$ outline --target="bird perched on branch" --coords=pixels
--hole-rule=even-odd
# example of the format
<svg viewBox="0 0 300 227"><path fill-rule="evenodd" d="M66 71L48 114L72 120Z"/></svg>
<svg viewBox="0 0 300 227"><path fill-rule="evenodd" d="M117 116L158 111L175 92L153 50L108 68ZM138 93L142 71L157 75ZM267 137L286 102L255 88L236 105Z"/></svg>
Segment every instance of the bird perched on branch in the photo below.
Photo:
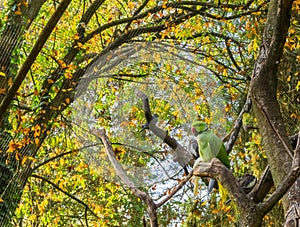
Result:
<svg viewBox="0 0 300 227"><path fill-rule="evenodd" d="M192 123L192 125L191 130L197 141L199 153L199 157L196 161L194 166L198 164L200 162L198 161L210 162L213 158L217 158L228 168L230 168L230 162L224 145L221 139L214 134L208 127L206 123L198 121L196 121ZM219 184L218 183L220 193L222 200L226 201L226 196L225 189ZM214 187L216 183L215 179L210 179L208 188L208 192L210 193ZM195 187L194 193L197 194L198 186L198 178L196 178Z"/></svg>

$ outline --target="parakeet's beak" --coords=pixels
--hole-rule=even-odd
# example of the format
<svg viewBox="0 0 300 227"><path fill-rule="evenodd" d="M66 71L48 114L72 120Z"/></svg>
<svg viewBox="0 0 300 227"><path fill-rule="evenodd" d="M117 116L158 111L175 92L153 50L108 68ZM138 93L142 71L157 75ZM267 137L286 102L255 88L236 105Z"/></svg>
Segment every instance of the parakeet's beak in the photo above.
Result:
<svg viewBox="0 0 300 227"><path fill-rule="evenodd" d="M191 130L194 136L198 136L196 135L198 134L196 128L194 127L192 127Z"/></svg>

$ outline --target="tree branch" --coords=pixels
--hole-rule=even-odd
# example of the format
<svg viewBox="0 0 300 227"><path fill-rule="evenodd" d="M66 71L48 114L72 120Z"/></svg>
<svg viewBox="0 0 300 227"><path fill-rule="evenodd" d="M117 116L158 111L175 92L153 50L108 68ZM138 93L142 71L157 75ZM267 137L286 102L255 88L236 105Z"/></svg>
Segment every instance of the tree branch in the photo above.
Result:
<svg viewBox="0 0 300 227"><path fill-rule="evenodd" d="M225 40L225 43L228 54L232 62L239 72L240 70L241 72L241 68L237 63L230 48L230 40Z"/></svg>
<svg viewBox="0 0 300 227"><path fill-rule="evenodd" d="M157 207L158 208L164 204L172 198L186 183L190 180L193 175L193 172L190 172L186 177L181 180L180 184L175 187L168 196L165 197L161 202L156 205Z"/></svg>
<svg viewBox="0 0 300 227"><path fill-rule="evenodd" d="M259 202L263 201L263 200L269 191L270 189L274 184L271 173L268 165L260 177L260 178L254 187L248 195L248 197L252 199L255 203L259 203Z"/></svg>
<svg viewBox="0 0 300 227"><path fill-rule="evenodd" d="M211 162L199 162L199 164L195 166L193 170L193 174L194 176L203 177L209 177L214 178L224 186L228 192L228 194L231 199L238 207L243 213L247 212L251 207L255 207L255 203L251 200L248 197L244 191L239 185L235 178L232 174L230 170L223 165L219 159L215 158L213 158Z"/></svg>
<svg viewBox="0 0 300 227"><path fill-rule="evenodd" d="M300 174L300 132L299 132L297 145L295 150L294 151L294 155L292 167L289 173L284 181L279 184L276 188L275 192L269 197L267 201L262 204L260 208L263 213L265 214L270 210L271 210L274 205L278 202L289 189L294 183L296 181Z"/></svg>
<svg viewBox="0 0 300 227"><path fill-rule="evenodd" d="M101 145L100 143L95 143L97 144L93 144L82 147L78 149L76 149L62 153L48 159L40 163L33 167L33 170L35 170L48 163L55 160L56 159L58 159L69 154L70 154L81 151L81 150L91 147L93 147Z"/></svg>
<svg viewBox="0 0 300 227"><path fill-rule="evenodd" d="M108 138L104 129L98 130L94 129L93 133L99 137L102 141L109 159L113 166L117 174L121 179L124 184L131 190L134 195L140 198L145 202L147 206L147 210L150 218L150 222L152 227L158 227L157 212L156 214L157 207L152 198L146 193L138 189L138 187L133 183L135 182L131 181L125 172L123 168L117 160L111 144Z"/></svg>
<svg viewBox="0 0 300 227"><path fill-rule="evenodd" d="M150 108L149 104L149 100L147 96L142 92L138 90L136 90L136 94L142 99L144 112L145 113L145 117L149 125L149 129L158 137L163 140L163 142L167 144L167 145L173 149L172 155L174 156L174 161L178 162L182 167L186 166L193 158L192 154L188 151L173 138L169 136L167 132L159 128L153 123L152 119L153 119Z"/></svg>
<svg viewBox="0 0 300 227"><path fill-rule="evenodd" d="M71 198L76 201L82 205L92 213L96 218L101 218L99 217L90 209L88 205L81 200L76 197L73 195L69 193L62 189L51 181L41 176L34 174L32 174L31 177L37 178L42 180L48 183L61 192Z"/></svg>
<svg viewBox="0 0 300 227"><path fill-rule="evenodd" d="M242 125L242 121L243 115L244 113L249 112L249 111L251 107L251 99L248 94L245 103L236 120L229 136L229 137L228 141L226 145L226 149L227 153L230 153L238 136L240 129Z"/></svg>

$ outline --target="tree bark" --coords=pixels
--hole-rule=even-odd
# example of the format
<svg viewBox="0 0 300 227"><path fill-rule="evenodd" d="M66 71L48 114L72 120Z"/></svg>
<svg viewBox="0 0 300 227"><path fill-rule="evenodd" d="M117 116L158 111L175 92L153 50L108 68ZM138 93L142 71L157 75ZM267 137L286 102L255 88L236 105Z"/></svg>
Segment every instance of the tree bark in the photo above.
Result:
<svg viewBox="0 0 300 227"><path fill-rule="evenodd" d="M17 8L15 10L20 10L21 14L16 14L15 11L11 11L8 15L8 21L1 35L0 40L0 72L4 72L7 76L3 77L0 77L0 89L8 89L8 79L15 76L10 75L11 67L12 67L11 63L11 59L14 51L18 46L20 42L20 38L25 31L27 30L38 14L39 11L46 0L32 0L28 2L28 7L26 7L24 3L20 0L16 0L11 3L12 8L15 5L19 5L19 9ZM0 102L4 96L0 95Z"/></svg>
<svg viewBox="0 0 300 227"><path fill-rule="evenodd" d="M5 151L7 150L12 139L9 134L4 131L0 136L0 148L2 152L0 156L0 170L1 174L0 197L3 200L0 204L0 226L9 226L15 210L19 204L23 190L28 178L32 172L31 161L26 161L26 165L21 165L21 161L24 157L29 156L34 157L40 146L40 145L47 135L46 130L43 130L39 139L40 143L39 145L31 143L23 147L18 152L17 148L14 152L15 155L8 155ZM8 92L2 101L0 107L0 126L4 126L2 124L7 110L20 85L27 74L28 70L52 31L47 25L44 30L47 34L38 40L32 51L32 57L27 59L23 65L12 86L8 90ZM12 31L8 32L12 28L9 26L5 29L9 30L3 33L1 39L10 43L10 39L18 40L24 30L23 26L30 26L28 25L20 23L15 23L18 32L12 37L10 37ZM72 0L64 0L53 15L48 24L52 25L54 27L65 10L71 1ZM13 42L13 45L9 45L9 48L3 58L0 57L0 65L8 62L6 66L8 66L11 59L10 60L13 50L18 47L18 42ZM26 16L36 17L37 14L44 1L40 1L40 3L34 6L29 6L30 11L24 10L24 15L29 14ZM37 118L35 125L43 125L46 127L48 121L53 116ZM13 21L13 19L23 21L22 17L11 16ZM28 137L33 142L33 137L31 133ZM9 71L2 67L2 71L8 73ZM6 82L2 85L0 80L0 85L7 86ZM56 115L63 110L62 108L60 111L56 111ZM20 160L16 159L17 153ZM35 1L30 1L33 5ZM9 77L5 76L4 78L5 80ZM49 112L45 111L44 115ZM54 111L50 112L55 115ZM5 47L5 41L3 44ZM69 95L66 92L65 95Z"/></svg>
<svg viewBox="0 0 300 227"><path fill-rule="evenodd" d="M258 123L259 129L263 139L263 143L274 182L276 188L284 180L291 169L293 153L284 125L278 102L276 97L277 93L277 79L278 67L282 55L288 29L290 25L291 9L293 1L289 0L283 1L274 0L270 2L268 16L262 39L262 43L260 48L260 52L255 65L252 77L250 92L252 100L254 112ZM295 213L290 210L299 210L300 204L300 179L298 179L283 198L283 206L286 217L286 226L292 226L290 220L300 219L299 217L291 216Z"/></svg>

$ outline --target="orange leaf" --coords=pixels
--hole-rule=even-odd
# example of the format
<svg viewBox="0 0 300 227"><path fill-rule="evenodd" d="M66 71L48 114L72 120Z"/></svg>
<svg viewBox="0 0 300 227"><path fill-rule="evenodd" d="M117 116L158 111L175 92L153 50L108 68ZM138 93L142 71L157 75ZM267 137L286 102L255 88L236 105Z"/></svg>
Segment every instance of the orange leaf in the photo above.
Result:
<svg viewBox="0 0 300 227"><path fill-rule="evenodd" d="M14 14L18 15L22 15L22 12L20 11L15 11Z"/></svg>
<svg viewBox="0 0 300 227"><path fill-rule="evenodd" d="M51 79L47 79L47 81L49 84L53 84L55 82Z"/></svg>

